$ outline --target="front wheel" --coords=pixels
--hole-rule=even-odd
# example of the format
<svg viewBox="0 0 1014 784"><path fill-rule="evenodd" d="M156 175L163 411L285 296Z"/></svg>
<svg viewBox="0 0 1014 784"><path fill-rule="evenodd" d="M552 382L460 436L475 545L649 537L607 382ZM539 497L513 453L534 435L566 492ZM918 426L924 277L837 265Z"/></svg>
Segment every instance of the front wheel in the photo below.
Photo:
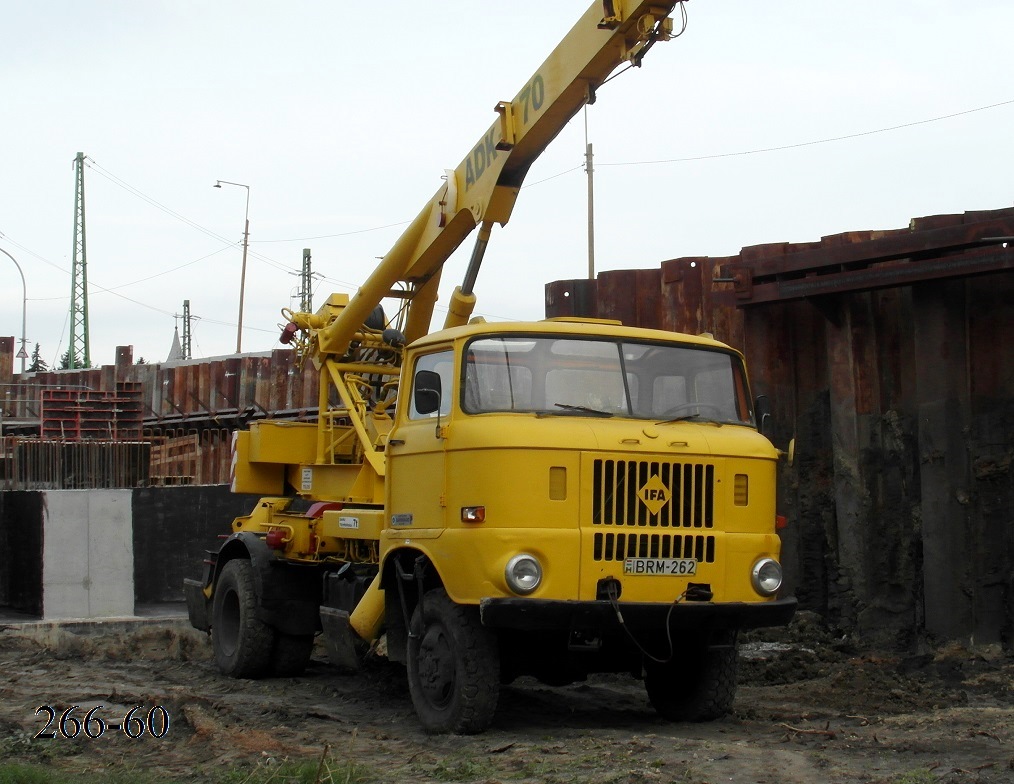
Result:
<svg viewBox="0 0 1014 784"><path fill-rule="evenodd" d="M667 663L648 661L645 666L645 687L651 703L658 713L668 720L700 722L720 719L732 709L737 685L738 651L735 644L714 648L702 646L678 653Z"/></svg>
<svg viewBox="0 0 1014 784"><path fill-rule="evenodd" d="M221 673L236 678L258 678L268 673L275 643L275 633L272 628L256 617L257 597L252 563L244 559L233 559L224 566L215 587L212 615L212 641L216 663Z"/></svg>
<svg viewBox="0 0 1014 784"><path fill-rule="evenodd" d="M481 624L477 607L455 604L441 587L424 593L412 616L408 647L407 668L410 693L418 717L427 732L469 734L484 731L491 722L496 709L499 693L499 653L495 636Z"/></svg>

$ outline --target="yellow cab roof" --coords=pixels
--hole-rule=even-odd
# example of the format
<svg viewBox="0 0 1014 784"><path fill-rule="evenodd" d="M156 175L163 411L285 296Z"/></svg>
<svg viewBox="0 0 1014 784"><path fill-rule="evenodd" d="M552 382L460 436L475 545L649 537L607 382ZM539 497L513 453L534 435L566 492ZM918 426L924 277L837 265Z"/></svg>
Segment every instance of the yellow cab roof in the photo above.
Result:
<svg viewBox="0 0 1014 784"><path fill-rule="evenodd" d="M567 317L530 322L492 322L478 321L461 326L433 332L417 340L412 344L413 348L422 348L433 344L464 339L477 335L502 334L531 334L582 337L594 337L640 341L650 341L699 346L703 348L718 349L740 354L740 352L708 335L693 335L664 330L623 326L621 322L611 320Z"/></svg>

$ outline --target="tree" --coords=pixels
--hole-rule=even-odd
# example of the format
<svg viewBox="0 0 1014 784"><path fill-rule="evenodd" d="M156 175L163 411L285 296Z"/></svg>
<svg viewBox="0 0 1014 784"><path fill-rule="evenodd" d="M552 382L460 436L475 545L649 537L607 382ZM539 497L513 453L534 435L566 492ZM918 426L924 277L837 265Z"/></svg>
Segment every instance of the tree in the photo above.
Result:
<svg viewBox="0 0 1014 784"><path fill-rule="evenodd" d="M68 349L61 357L60 364L58 369L63 370L70 369L70 350ZM89 365L85 366L79 366L74 369L87 369L93 366Z"/></svg>
<svg viewBox="0 0 1014 784"><path fill-rule="evenodd" d="M41 358L40 347L39 343L35 343L34 349L30 357L31 363L29 367L27 368L28 372L44 372L49 369L47 363Z"/></svg>

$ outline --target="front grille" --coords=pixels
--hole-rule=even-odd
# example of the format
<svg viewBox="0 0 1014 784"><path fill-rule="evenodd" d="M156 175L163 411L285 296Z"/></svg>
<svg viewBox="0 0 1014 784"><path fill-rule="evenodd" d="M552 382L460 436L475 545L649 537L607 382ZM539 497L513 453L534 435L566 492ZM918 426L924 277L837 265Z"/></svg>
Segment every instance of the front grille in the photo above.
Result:
<svg viewBox="0 0 1014 784"><path fill-rule="evenodd" d="M598 532L594 534L593 557L595 561L622 561L628 558L689 558L705 563L715 563L715 537L710 535L625 533L604 533Z"/></svg>
<svg viewBox="0 0 1014 784"><path fill-rule="evenodd" d="M715 466L711 464L603 459L595 459L593 465L593 498L592 525L709 528L713 527Z"/></svg>

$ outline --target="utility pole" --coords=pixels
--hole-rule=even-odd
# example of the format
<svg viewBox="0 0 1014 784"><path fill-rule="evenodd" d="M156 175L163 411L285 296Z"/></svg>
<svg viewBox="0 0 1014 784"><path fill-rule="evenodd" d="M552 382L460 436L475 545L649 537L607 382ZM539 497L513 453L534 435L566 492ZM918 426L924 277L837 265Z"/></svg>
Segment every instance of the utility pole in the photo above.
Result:
<svg viewBox="0 0 1014 784"><path fill-rule="evenodd" d="M301 292L300 290L301 303L300 308L301 312L308 313L312 312L312 281L311 258L311 249L305 248L303 250L301 280Z"/></svg>
<svg viewBox="0 0 1014 784"><path fill-rule="evenodd" d="M16 356L21 359L21 373L25 374L25 363L28 358L28 354L26 348L26 313L27 289L25 279L22 268L15 258L6 250L0 248L0 252L6 255L15 265L22 280L23 290L22 319L21 342L21 347Z"/></svg>
<svg viewBox="0 0 1014 784"><path fill-rule="evenodd" d="M87 271L85 225L84 164L85 156L83 152L78 152L75 159L75 188L74 235L72 260L72 289L70 307L70 333L68 353L68 369L91 367L89 344L87 290Z"/></svg>
<svg viewBox="0 0 1014 784"><path fill-rule="evenodd" d="M191 323L190 300L188 299L183 301L183 325L182 348L182 359L187 360L192 359L191 352Z"/></svg>
<svg viewBox="0 0 1014 784"><path fill-rule="evenodd" d="M249 215L250 185L229 181L219 180L211 187L220 188L225 184L241 187L246 189L245 221L244 225L242 261L240 287L236 353L240 354L242 350L242 339L245 285L249 239Z"/></svg>

